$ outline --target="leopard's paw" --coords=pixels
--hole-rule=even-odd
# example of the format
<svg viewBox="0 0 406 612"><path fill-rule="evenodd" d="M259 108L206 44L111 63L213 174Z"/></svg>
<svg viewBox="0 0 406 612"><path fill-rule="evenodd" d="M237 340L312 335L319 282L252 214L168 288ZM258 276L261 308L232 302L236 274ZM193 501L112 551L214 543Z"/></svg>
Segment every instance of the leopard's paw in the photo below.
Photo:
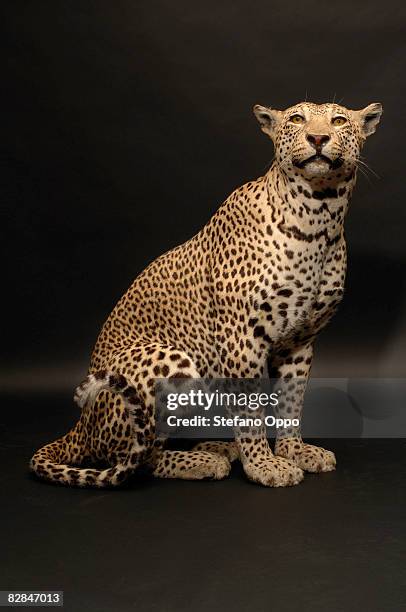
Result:
<svg viewBox="0 0 406 612"><path fill-rule="evenodd" d="M283 487L295 485L302 481L304 477L303 471L293 463L280 457L271 456L265 459L258 459L244 464L244 470L249 479L253 481L268 487Z"/></svg>
<svg viewBox="0 0 406 612"><path fill-rule="evenodd" d="M199 459L195 461L191 460L190 465L185 466L184 471L177 476L184 479L198 480L205 479L221 480L225 478L229 475L231 468L230 462L226 457L207 452L203 452L201 453L191 453L192 458L199 455Z"/></svg>
<svg viewBox="0 0 406 612"><path fill-rule="evenodd" d="M314 473L321 472L326 472L334 470L336 466L336 459L334 453L321 447L319 447L296 440L282 439L276 443L275 454L290 460L303 470Z"/></svg>

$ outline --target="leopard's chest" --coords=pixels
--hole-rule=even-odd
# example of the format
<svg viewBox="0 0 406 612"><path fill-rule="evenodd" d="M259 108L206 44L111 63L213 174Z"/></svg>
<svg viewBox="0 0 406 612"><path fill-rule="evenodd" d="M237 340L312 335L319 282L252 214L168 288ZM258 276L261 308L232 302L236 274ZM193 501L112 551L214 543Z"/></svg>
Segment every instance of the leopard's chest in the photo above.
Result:
<svg viewBox="0 0 406 612"><path fill-rule="evenodd" d="M345 276L345 262L331 253L320 255L316 250L305 250L288 251L288 256L281 259L278 265L272 267L270 275L264 279L260 294L261 298L256 300L255 306L257 322L265 331L266 336L276 343L291 336L297 336L301 334L316 333L325 325L334 313L343 295Z"/></svg>

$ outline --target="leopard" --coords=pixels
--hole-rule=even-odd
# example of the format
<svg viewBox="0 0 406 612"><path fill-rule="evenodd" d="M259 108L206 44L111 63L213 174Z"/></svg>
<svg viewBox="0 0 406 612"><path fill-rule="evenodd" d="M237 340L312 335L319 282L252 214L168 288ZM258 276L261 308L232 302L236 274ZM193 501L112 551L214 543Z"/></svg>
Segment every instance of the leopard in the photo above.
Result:
<svg viewBox="0 0 406 612"><path fill-rule="evenodd" d="M381 103L372 103L360 110L352 110L337 103L316 103L305 101L282 110L256 104L252 109L261 129L273 143L274 158L263 175L240 186L225 200L202 229L190 239L156 258L139 274L107 318L96 341L86 379L77 387L74 398L81 411L76 424L63 436L35 451L29 466L36 476L49 482L80 487L118 487L145 465L154 477L185 480L224 479L229 475L232 461L239 460L248 480L267 487L283 487L299 484L306 473L330 472L337 466L334 452L305 442L300 431L306 386L312 365L315 340L336 311L344 293L347 262L344 222L362 160L361 152L367 137L374 133L383 113ZM276 436L273 451L264 426L250 430L235 426L232 439L199 441L188 450L171 449L156 429L155 398L156 380L235 379L264 379L274 376L294 382L288 395L282 399L280 409L291 416L293 425Z"/></svg>

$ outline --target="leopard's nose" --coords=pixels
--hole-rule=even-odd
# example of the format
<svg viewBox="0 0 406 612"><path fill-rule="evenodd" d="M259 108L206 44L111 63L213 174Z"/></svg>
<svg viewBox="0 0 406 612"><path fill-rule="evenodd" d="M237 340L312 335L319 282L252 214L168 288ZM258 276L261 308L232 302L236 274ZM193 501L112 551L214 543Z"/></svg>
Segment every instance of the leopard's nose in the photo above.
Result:
<svg viewBox="0 0 406 612"><path fill-rule="evenodd" d="M307 134L306 138L309 143L316 149L321 148L330 140L330 136L326 134L321 135L311 134Z"/></svg>

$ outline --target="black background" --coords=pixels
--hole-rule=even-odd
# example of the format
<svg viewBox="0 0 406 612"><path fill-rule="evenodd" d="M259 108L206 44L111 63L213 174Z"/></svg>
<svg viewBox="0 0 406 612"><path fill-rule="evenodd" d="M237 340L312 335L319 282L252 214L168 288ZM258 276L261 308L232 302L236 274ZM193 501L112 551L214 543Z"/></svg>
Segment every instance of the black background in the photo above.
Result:
<svg viewBox="0 0 406 612"><path fill-rule="evenodd" d="M405 5L400 2L247 2L237 1L67 2L49 1L2 3L6 65L2 72L2 136L6 216L3 225L3 305L6 309L1 378L7 388L73 388L85 374L91 350L101 325L117 300L150 260L196 233L235 187L264 173L272 157L272 144L260 131L251 110L254 102L283 108L306 98L316 102L338 100L352 109L377 101L383 102L384 116L376 134L369 139L365 152L368 162L381 178L360 176L348 219L349 267L347 295L338 315L320 340L313 375L342 376L404 376L406 348L405 193L403 143L406 135L403 106L405 59Z"/></svg>

